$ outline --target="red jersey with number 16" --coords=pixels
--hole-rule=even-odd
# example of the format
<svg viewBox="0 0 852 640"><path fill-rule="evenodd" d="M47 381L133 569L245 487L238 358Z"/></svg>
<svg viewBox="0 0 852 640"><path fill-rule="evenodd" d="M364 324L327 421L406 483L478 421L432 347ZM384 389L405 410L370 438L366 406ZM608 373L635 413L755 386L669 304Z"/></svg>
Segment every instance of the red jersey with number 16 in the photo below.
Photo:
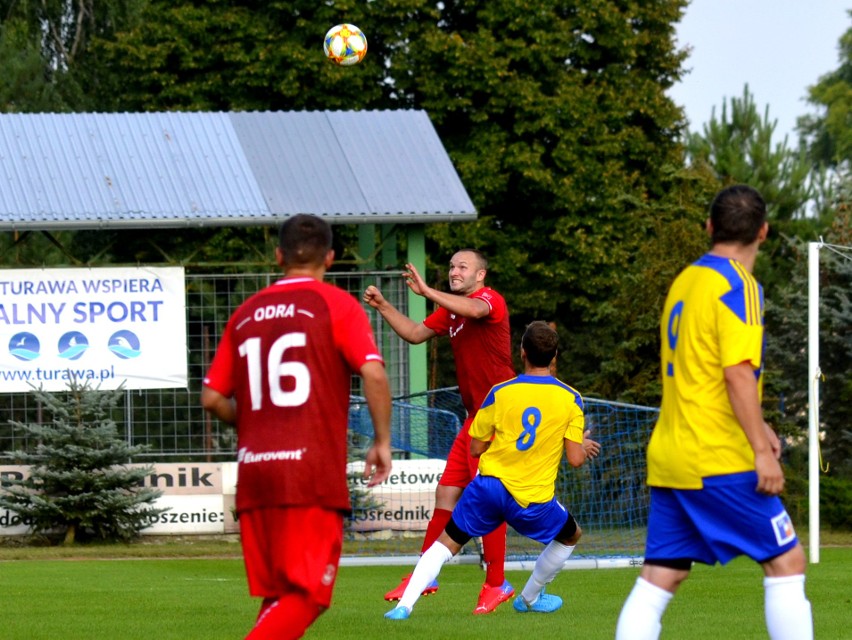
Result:
<svg viewBox="0 0 852 640"><path fill-rule="evenodd" d="M236 310L227 325L204 384L227 397L235 397L237 410L238 462L237 511L262 507L315 505L347 511L351 507L346 476L348 411L351 376L370 360L382 361L367 315L352 295L330 284L303 277L285 278L253 295Z"/></svg>
<svg viewBox="0 0 852 640"><path fill-rule="evenodd" d="M482 287L467 297L483 299L489 305L490 313L481 319L467 318L451 313L441 306L424 320L424 324L439 335L449 335L456 365L456 375L463 403L468 412L468 417L472 418L493 386L515 377L511 353L511 340L508 309L504 297L489 287Z"/></svg>

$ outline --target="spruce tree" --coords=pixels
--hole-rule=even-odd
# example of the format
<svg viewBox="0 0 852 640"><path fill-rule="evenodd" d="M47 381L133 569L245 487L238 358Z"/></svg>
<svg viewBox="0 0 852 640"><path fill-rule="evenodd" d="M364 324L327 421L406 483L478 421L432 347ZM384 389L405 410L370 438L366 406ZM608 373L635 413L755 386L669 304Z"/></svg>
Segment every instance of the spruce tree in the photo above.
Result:
<svg viewBox="0 0 852 640"><path fill-rule="evenodd" d="M45 534L49 539L59 535L66 545L88 540L127 541L137 536L147 525L150 517L166 510L151 506L162 492L142 487L143 478L152 472L152 467L128 466L131 458L148 448L130 445L121 438L112 415L123 390L101 391L72 379L66 392L52 393L36 390L32 393L49 415L49 421L37 424L11 423L27 435L28 447L6 454L16 464L29 465L30 475L20 480L8 480L0 493L0 507L16 512L35 534Z"/></svg>

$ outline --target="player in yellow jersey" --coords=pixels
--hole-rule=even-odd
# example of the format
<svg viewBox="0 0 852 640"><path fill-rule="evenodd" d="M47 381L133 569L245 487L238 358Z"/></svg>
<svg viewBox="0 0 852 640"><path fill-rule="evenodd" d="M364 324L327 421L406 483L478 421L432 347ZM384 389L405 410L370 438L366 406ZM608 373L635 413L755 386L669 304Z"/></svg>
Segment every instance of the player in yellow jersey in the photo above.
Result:
<svg viewBox="0 0 852 640"><path fill-rule="evenodd" d="M804 591L805 555L779 496L784 486L778 437L763 420L761 406L763 375L763 291L751 274L759 247L768 234L765 201L754 188L737 184L719 192L711 205L707 228L711 238L711 250L677 276L666 298L661 323L662 408L648 447L648 483L652 489L644 564L640 575L621 612L616 632L616 640L655 640L660 635L662 615L681 582L687 578L693 563L722 564L742 554L761 564L765 574L765 618L771 640L810 640L813 636L812 612Z"/></svg>
<svg viewBox="0 0 852 640"><path fill-rule="evenodd" d="M597 456L601 448L598 443L584 438L583 402L580 393L550 375L550 364L556 355L558 340L556 332L547 323L538 321L527 326L521 345L521 356L524 366L524 374L492 387L477 413L470 428L472 456L480 458L479 473L465 489L446 527L437 540L423 553L397 606L384 615L387 619L406 620L424 588L436 579L441 569L471 538L487 534L505 522L521 534L547 545L537 560L531 577L514 603L515 611L546 613L555 611L563 605L560 596L545 593L545 586L552 581L572 552L581 535L581 530L571 515L555 498L555 481L564 453L573 467L580 467L587 458Z"/></svg>

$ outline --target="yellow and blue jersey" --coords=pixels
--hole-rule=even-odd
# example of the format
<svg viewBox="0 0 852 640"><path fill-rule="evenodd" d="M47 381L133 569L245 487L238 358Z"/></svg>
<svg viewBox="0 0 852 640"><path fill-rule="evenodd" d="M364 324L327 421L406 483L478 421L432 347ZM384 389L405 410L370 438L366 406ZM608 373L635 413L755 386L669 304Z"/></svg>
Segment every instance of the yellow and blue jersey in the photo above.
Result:
<svg viewBox="0 0 852 640"><path fill-rule="evenodd" d="M482 476L493 476L501 480L518 504L525 508L531 503L545 503L554 497L554 486L565 448L565 439L582 444L584 428L583 402L580 393L552 376L521 375L491 388L481 406L470 428L471 437L484 441L493 439L489 448L480 458L479 471Z"/></svg>
<svg viewBox="0 0 852 640"><path fill-rule="evenodd" d="M754 455L746 437L733 412L724 378L724 369L747 361L753 367L758 384L758 393L762 396L763 346L763 291L753 276L736 260L707 254L678 275L667 296L661 322L661 365L663 388L661 412L648 446L648 485L680 489L702 489L704 477L754 470Z"/></svg>

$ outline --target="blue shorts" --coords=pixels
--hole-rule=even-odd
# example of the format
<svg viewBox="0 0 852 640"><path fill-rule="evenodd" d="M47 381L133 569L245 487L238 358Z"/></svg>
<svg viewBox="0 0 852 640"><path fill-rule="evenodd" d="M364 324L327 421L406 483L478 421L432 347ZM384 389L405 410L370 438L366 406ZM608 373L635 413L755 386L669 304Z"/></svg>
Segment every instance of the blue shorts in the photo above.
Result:
<svg viewBox="0 0 852 640"><path fill-rule="evenodd" d="M570 513L554 498L546 503L532 503L525 508L521 507L507 490L499 479L489 476L477 475L465 489L452 514L452 519L461 530L472 537L482 536L492 532L496 527L506 522L520 534L547 545L555 539L567 522Z"/></svg>
<svg viewBox="0 0 852 640"><path fill-rule="evenodd" d="M704 478L704 489L689 490L652 487L645 556L646 561L691 560L707 564L725 563L742 554L761 564L795 547L798 542L791 520L779 498L757 493L757 475L754 471Z"/></svg>

